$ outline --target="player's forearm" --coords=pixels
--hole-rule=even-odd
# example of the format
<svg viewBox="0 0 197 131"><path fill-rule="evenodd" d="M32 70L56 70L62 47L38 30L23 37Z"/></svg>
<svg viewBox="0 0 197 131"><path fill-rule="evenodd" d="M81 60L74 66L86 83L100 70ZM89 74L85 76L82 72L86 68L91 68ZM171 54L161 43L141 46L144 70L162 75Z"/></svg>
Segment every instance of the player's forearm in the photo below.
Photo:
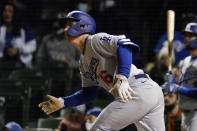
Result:
<svg viewBox="0 0 197 131"><path fill-rule="evenodd" d="M181 86L181 87L178 88L178 93L189 97L197 99L197 88L189 88Z"/></svg>
<svg viewBox="0 0 197 131"><path fill-rule="evenodd" d="M64 102L65 107L70 107L79 105L88 103L89 102L95 99L97 95L97 92L99 88L100 87L94 86L90 87L82 87L82 89L69 96L63 97L61 98L65 101Z"/></svg>
<svg viewBox="0 0 197 131"><path fill-rule="evenodd" d="M120 46L118 49L117 53L118 55L118 74L121 74L127 77L128 79L130 72L130 70L132 62L132 53L130 47L126 46Z"/></svg>

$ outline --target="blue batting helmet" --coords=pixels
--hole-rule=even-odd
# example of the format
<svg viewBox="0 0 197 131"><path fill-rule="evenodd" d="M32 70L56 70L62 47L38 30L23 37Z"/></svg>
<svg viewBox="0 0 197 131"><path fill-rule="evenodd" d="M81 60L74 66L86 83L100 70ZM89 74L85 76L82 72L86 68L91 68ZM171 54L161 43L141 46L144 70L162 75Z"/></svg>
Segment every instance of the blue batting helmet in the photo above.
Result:
<svg viewBox="0 0 197 131"><path fill-rule="evenodd" d="M71 19L76 21L77 23L73 25L66 31L69 35L73 36L77 36L85 33L95 34L96 28L96 24L94 19L88 14L84 12L80 11L73 11L69 13L68 14L65 18L67 20Z"/></svg>
<svg viewBox="0 0 197 131"><path fill-rule="evenodd" d="M184 31L182 32L184 33L188 32L189 33L193 33L191 34L197 35L197 23L195 23L191 22L193 23L188 23L186 26Z"/></svg>

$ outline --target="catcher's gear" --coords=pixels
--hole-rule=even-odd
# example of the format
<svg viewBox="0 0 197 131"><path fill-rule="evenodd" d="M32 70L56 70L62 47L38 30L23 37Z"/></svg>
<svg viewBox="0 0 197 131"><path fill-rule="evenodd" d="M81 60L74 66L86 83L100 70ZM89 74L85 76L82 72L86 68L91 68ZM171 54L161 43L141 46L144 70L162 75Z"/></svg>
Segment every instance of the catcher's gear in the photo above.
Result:
<svg viewBox="0 0 197 131"><path fill-rule="evenodd" d="M116 78L117 80L113 88L108 91L113 94L119 96L117 97L121 97L119 98L124 101L129 101L127 100L132 99L132 94L133 96L134 92L129 85L128 80L125 76L119 74L115 76L117 77Z"/></svg>
<svg viewBox="0 0 197 131"><path fill-rule="evenodd" d="M38 106L41 108L42 108L43 111L48 115L64 107L64 100L61 98L57 98L53 96L49 95L47 95L47 97L49 100L45 102L40 103Z"/></svg>
<svg viewBox="0 0 197 131"><path fill-rule="evenodd" d="M186 26L184 31L182 32L184 33L188 32L189 33L193 33L191 34L197 35L197 23L195 23L191 22L193 23L188 23Z"/></svg>
<svg viewBox="0 0 197 131"><path fill-rule="evenodd" d="M84 12L80 11L73 11L69 13L68 14L64 19L65 19L65 22L70 19L73 20L75 20L77 23L71 26L71 27L65 32L71 36L76 36L86 33L95 34L96 28L96 24L94 19L88 14Z"/></svg>

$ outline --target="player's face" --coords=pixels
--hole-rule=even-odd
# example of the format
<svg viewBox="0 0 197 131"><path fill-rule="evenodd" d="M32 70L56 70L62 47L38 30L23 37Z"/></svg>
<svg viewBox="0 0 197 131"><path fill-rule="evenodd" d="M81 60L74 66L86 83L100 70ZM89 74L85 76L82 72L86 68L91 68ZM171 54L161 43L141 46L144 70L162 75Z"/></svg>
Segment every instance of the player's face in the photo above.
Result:
<svg viewBox="0 0 197 131"><path fill-rule="evenodd" d="M11 23L13 19L14 11L14 7L11 5L6 5L4 10L3 13L3 18L6 23Z"/></svg>
<svg viewBox="0 0 197 131"><path fill-rule="evenodd" d="M196 49L190 50L190 53L192 57L193 58L197 57L197 47Z"/></svg>
<svg viewBox="0 0 197 131"><path fill-rule="evenodd" d="M185 34L184 43L186 47L190 41L196 39L197 38L194 34L187 32Z"/></svg>

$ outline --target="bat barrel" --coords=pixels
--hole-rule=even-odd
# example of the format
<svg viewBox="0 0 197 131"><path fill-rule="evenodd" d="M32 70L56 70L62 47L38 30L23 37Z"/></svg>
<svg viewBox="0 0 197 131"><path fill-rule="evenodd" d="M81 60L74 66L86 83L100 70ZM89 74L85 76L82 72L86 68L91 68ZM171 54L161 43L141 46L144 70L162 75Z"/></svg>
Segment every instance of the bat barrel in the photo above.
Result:
<svg viewBox="0 0 197 131"><path fill-rule="evenodd" d="M175 12L172 10L168 10L167 13L167 34L168 46L168 50L169 62L168 71L171 71L172 69L172 57L173 49L172 44L174 37L174 33L175 19Z"/></svg>

